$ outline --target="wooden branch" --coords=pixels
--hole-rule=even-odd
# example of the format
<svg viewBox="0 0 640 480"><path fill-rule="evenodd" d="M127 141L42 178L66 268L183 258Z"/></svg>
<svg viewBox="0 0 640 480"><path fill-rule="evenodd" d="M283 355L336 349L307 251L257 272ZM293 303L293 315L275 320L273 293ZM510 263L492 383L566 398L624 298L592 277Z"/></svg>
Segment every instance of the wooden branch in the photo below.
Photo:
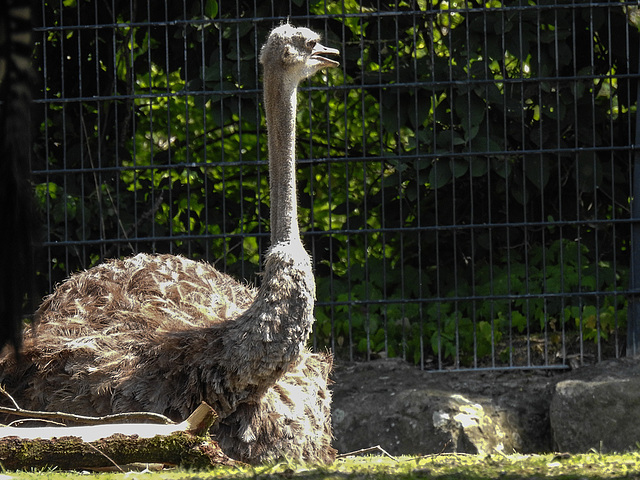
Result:
<svg viewBox="0 0 640 480"><path fill-rule="evenodd" d="M381 453L397 462L398 462L398 459L390 454L379 445L369 447L337 455L335 459L346 458L353 456L374 451L381 452Z"/></svg>
<svg viewBox="0 0 640 480"><path fill-rule="evenodd" d="M91 425L111 423L124 423L133 421L158 423L163 424L176 424L171 420L163 415L151 412L132 412L115 414L99 417L95 417L79 415L62 412L51 412L27 410L20 407L9 393L0 385L0 393L10 400L14 407L0 407L0 414L9 414L14 416L25 417L31 419L54 420L87 425Z"/></svg>
<svg viewBox="0 0 640 480"><path fill-rule="evenodd" d="M217 443L209 438L208 430L218 416L208 404L202 403L188 419L176 425L128 424L115 424L73 427L40 427L34 428L0 427L0 464L7 469L54 467L65 469L91 468L140 462L179 465L189 468L205 468L217 465L235 465L239 464L226 456Z"/></svg>

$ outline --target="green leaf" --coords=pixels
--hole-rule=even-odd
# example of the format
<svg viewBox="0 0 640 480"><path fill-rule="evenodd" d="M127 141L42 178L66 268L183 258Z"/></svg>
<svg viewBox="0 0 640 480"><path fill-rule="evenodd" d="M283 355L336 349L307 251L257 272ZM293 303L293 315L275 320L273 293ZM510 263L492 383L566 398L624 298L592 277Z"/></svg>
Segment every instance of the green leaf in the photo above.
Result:
<svg viewBox="0 0 640 480"><path fill-rule="evenodd" d="M541 192L547 184L550 177L550 168L549 161L545 158L527 155L523 161L525 173L527 177Z"/></svg>
<svg viewBox="0 0 640 480"><path fill-rule="evenodd" d="M501 177L505 179L509 177L511 173L512 167L511 163L509 161L502 159L491 159L491 169Z"/></svg>
<svg viewBox="0 0 640 480"><path fill-rule="evenodd" d="M451 151L452 148L459 145L463 145L466 143L464 138L457 132L450 129L439 132L436 138L436 142L439 149L443 149L446 151Z"/></svg>
<svg viewBox="0 0 640 480"><path fill-rule="evenodd" d="M511 323L513 327L517 328L517 329L519 333L523 333L527 325L527 320L525 316L519 312L517 311L513 311L511 315Z"/></svg>
<svg viewBox="0 0 640 480"><path fill-rule="evenodd" d="M463 176L468 172L469 168L469 161L462 159L454 159L450 161L450 166L452 174L456 178Z"/></svg>
<svg viewBox="0 0 640 480"><path fill-rule="evenodd" d="M442 161L438 160L433 162L433 166L429 174L429 184L433 189L437 189L442 187L450 182L452 178L452 173L450 168L448 164Z"/></svg>
<svg viewBox="0 0 640 480"><path fill-rule="evenodd" d="M471 158L470 163L471 176L476 177L480 177L486 175L489 167L487 160L482 158Z"/></svg>
<svg viewBox="0 0 640 480"><path fill-rule="evenodd" d="M217 16L219 7L218 6L218 2L215 0L207 0L205 4L204 12L207 17L212 19L216 17Z"/></svg>

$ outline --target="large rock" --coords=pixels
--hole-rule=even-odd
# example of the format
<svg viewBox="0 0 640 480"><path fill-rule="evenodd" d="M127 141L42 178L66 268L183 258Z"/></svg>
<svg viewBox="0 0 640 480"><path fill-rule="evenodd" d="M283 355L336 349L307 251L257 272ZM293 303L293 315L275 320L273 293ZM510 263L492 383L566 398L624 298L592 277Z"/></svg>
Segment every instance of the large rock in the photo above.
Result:
<svg viewBox="0 0 640 480"><path fill-rule="evenodd" d="M579 370L571 379L561 381L556 384L550 407L550 420L555 446L558 450L572 452L584 452L593 449L604 452L635 450L640 439L640 363L631 359L626 359L614 362L606 362L588 369Z"/></svg>
<svg viewBox="0 0 640 480"><path fill-rule="evenodd" d="M543 372L517 372L507 375L501 372L428 373L398 360L379 360L373 362L338 366L334 378L333 422L336 448L342 453L379 444L391 454L424 454L444 452L475 453L493 453L532 452L549 449L548 408L553 379Z"/></svg>
<svg viewBox="0 0 640 480"><path fill-rule="evenodd" d="M509 412L496 406L491 399L475 397L473 401L461 394L446 392L428 392L429 396L434 396L433 409L431 417L431 424L433 428L446 434L451 448L455 452L464 452L478 454L487 454L499 452L510 453L522 449L519 426L510 421Z"/></svg>
<svg viewBox="0 0 640 480"><path fill-rule="evenodd" d="M511 452L520 447L520 435L507 420L505 412L498 409L487 399L470 400L462 395L430 390L410 389L384 399L373 400L366 408L362 408L364 404L359 402L353 405L356 411L346 408L334 407L334 427L347 435L338 435L347 441L338 446L341 451L352 450L358 445L371 446L378 443L383 443L386 450L394 454L415 454L446 451L472 453Z"/></svg>

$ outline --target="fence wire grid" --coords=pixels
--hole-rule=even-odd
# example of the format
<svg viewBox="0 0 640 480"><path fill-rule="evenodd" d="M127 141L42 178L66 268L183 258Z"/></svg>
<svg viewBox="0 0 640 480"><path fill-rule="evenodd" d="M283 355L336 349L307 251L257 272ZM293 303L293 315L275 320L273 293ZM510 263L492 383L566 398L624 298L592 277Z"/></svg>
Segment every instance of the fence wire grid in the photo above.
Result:
<svg viewBox="0 0 640 480"><path fill-rule="evenodd" d="M633 265L634 175L640 17L637 2L406 0L252 2L240 0L189 0L161 2L63 0L38 3L35 13L36 58L39 86L34 110L38 129L34 142L33 179L45 230L39 276L43 295L75 270L88 268L107 258L145 252L168 252L205 260L231 275L259 285L261 257L268 247L269 198L265 123L262 106L259 49L270 29L285 21L313 28L341 53L341 66L313 77L300 87L297 136L299 207L303 241L313 256L318 290L313 348L331 350L341 360L402 357L426 369L562 368L627 355L634 327Z"/></svg>

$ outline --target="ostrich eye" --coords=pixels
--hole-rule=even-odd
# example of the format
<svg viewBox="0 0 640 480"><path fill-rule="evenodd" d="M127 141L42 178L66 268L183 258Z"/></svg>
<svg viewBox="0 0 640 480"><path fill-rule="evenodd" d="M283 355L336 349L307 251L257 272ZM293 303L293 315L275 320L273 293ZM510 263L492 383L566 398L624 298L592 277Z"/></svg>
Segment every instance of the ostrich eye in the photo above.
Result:
<svg viewBox="0 0 640 480"><path fill-rule="evenodd" d="M286 45L283 54L283 59L287 60L295 55L295 53L290 45Z"/></svg>
<svg viewBox="0 0 640 480"><path fill-rule="evenodd" d="M307 47L310 51L311 50L316 46L317 42L314 40L308 40L307 43Z"/></svg>

